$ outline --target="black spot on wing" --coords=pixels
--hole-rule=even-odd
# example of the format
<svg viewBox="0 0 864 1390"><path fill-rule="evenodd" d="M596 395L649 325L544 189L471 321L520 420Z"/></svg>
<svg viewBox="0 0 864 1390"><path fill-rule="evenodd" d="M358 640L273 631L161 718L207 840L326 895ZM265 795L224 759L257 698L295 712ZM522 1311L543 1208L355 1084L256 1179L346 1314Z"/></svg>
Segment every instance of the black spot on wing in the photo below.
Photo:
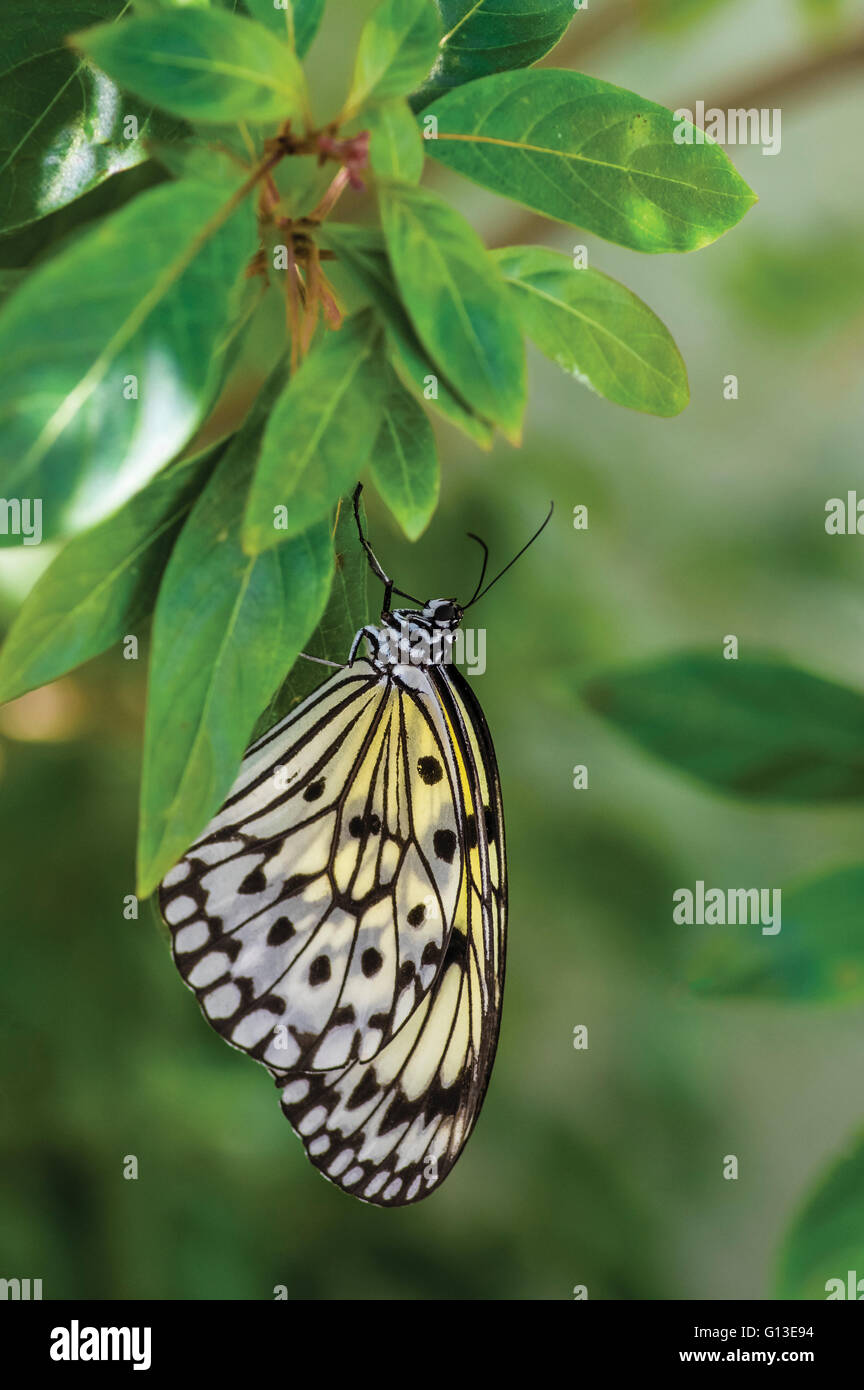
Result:
<svg viewBox="0 0 864 1390"><path fill-rule="evenodd" d="M447 863L453 863L457 842L455 833L450 828L435 830L433 837L433 848L437 857Z"/></svg>
<svg viewBox="0 0 864 1390"><path fill-rule="evenodd" d="M283 897L295 896L310 883L314 881L317 875L313 873L306 874L295 874L286 879L283 888Z"/></svg>
<svg viewBox="0 0 864 1390"><path fill-rule="evenodd" d="M435 941L430 941L425 945L421 959L421 965L426 966L430 965L437 966L441 958L441 950L439 945ZM452 936L457 933L451 933Z"/></svg>
<svg viewBox="0 0 864 1390"><path fill-rule="evenodd" d="M436 1081L422 1096L415 1100L409 1100L398 1087L388 1105L380 1126L380 1132L384 1134L401 1125L410 1125L421 1113L427 1119L436 1116L454 1116L458 1111L462 1095L462 1079L458 1078L451 1086L444 1088Z"/></svg>
<svg viewBox="0 0 864 1390"><path fill-rule="evenodd" d="M239 886L238 893L245 894L259 893L267 889L267 880L262 868L259 866L248 873Z"/></svg>
<svg viewBox="0 0 864 1390"><path fill-rule="evenodd" d="M380 833L381 827L381 819L376 813L356 815L351 818L348 829L352 837L359 839L368 834L376 835Z"/></svg>
<svg viewBox="0 0 864 1390"><path fill-rule="evenodd" d="M370 978L379 972L383 963L383 958L378 950L372 947L368 947L363 953L361 957L361 967L364 975L368 978Z"/></svg>
<svg viewBox="0 0 864 1390"><path fill-rule="evenodd" d="M283 916L274 922L269 931L267 937L267 943L271 946L278 946L284 943L295 935L295 930L293 925L287 917Z"/></svg>
<svg viewBox="0 0 864 1390"><path fill-rule="evenodd" d="M310 985L315 986L325 983L331 978L331 965L329 957L322 955L313 960L309 970L309 979Z"/></svg>
<svg viewBox="0 0 864 1390"><path fill-rule="evenodd" d="M350 1110L358 1108L368 1101L374 1098L380 1089L376 1081L373 1066L365 1070L361 1079L346 1102L346 1108Z"/></svg>
<svg viewBox="0 0 864 1390"><path fill-rule="evenodd" d="M424 756L418 759L417 768L422 781L428 785L434 785L441 781L443 776L443 769L438 759L432 756Z"/></svg>
<svg viewBox="0 0 864 1390"><path fill-rule="evenodd" d="M265 995L255 1002L255 1007L262 1008L270 1012L278 1015L284 1013L286 1008L286 1002L282 997L271 995Z"/></svg>

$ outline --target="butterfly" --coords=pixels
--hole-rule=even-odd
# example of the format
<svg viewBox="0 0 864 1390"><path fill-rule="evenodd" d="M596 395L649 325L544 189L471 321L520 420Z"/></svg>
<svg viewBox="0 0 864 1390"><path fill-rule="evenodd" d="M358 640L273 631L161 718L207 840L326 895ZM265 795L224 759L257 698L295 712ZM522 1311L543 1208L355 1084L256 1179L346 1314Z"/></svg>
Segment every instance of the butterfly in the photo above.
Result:
<svg viewBox="0 0 864 1390"><path fill-rule="evenodd" d="M406 1205L427 1197L447 1177L474 1127L489 1081L498 1039L505 964L507 869L500 781L491 736L475 693L450 658L463 613L510 568L509 564L483 589L488 551L483 541L483 568L472 598L462 607L454 599L416 600L393 586L371 549L360 520L358 486L353 505L360 542L385 592L380 623L359 630L344 665L248 749L235 784L220 811L162 882L158 895L177 967L214 1030L267 1068L280 1091L282 1108L318 1171L345 1191L381 1207ZM421 607L390 610L394 591Z"/></svg>

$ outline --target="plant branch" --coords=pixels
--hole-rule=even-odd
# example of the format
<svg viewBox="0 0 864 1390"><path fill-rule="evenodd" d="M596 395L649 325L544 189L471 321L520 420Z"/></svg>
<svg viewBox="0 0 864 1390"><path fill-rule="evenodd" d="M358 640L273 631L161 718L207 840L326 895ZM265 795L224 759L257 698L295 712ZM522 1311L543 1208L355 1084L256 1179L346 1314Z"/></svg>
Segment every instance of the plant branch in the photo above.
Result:
<svg viewBox="0 0 864 1390"><path fill-rule="evenodd" d="M802 91L808 93L830 79L864 65L864 29L858 34L822 51L796 58L772 72L759 73L721 100L705 102L705 106L728 110L743 108L761 108L776 104L788 94Z"/></svg>

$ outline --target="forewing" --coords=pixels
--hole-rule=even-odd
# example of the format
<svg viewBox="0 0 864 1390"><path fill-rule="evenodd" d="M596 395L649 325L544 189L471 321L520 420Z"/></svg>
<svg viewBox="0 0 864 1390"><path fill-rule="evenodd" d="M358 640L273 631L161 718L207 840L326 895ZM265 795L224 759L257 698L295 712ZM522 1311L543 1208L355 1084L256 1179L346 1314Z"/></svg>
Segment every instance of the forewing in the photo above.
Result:
<svg viewBox="0 0 864 1390"><path fill-rule="evenodd" d="M507 887L503 816L495 756L485 720L471 689L455 668L439 668L429 673L429 693L417 689L410 697L431 720L442 718L454 748L458 783L458 837L464 860L457 906L442 965L433 986L392 1041L370 1061L354 1063L334 1073L304 1076L295 1071L277 1077L283 1109L319 1170L347 1192L379 1205L404 1205L425 1198L447 1175L461 1152L477 1118L487 1086L497 1044L504 974Z"/></svg>
<svg viewBox="0 0 864 1390"><path fill-rule="evenodd" d="M437 975L455 911L462 866L457 844L456 773L440 743L441 727L413 706L406 710L403 693L365 661L336 674L248 751L234 788L217 816L162 883L159 904L173 935L175 961L209 1021L225 1039L275 1071L332 1069L374 1057L418 1007ZM425 794L419 801L411 789L419 782Z"/></svg>

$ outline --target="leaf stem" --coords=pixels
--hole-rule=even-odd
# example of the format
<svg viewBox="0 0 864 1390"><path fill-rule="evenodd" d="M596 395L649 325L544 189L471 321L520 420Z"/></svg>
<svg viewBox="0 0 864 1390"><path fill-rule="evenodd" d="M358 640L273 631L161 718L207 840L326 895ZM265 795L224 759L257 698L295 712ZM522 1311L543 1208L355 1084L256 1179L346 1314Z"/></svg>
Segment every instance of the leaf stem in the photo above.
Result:
<svg viewBox="0 0 864 1390"><path fill-rule="evenodd" d="M343 165L337 173L319 203L308 215L307 220L313 223L323 221L333 209L350 181L350 175L347 167Z"/></svg>

